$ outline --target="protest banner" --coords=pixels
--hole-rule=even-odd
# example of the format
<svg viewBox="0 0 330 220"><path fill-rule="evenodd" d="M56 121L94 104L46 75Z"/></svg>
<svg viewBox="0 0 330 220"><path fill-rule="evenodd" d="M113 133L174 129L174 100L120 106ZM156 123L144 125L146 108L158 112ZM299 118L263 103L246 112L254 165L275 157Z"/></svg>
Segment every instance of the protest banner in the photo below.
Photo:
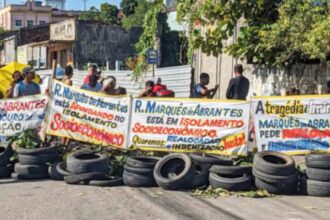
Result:
<svg viewBox="0 0 330 220"><path fill-rule="evenodd" d="M302 154L317 150L323 150L328 151L330 143L330 95L321 95L319 96L265 97L257 97L252 99L252 104L257 145L259 151L278 151L290 154Z"/></svg>
<svg viewBox="0 0 330 220"><path fill-rule="evenodd" d="M46 109L48 101L48 95L37 95L35 96L28 96L20 98L0 100L0 138L1 142L6 142L8 137L14 136L19 134L29 129L39 129L45 118L46 113Z"/></svg>
<svg viewBox="0 0 330 220"><path fill-rule="evenodd" d="M230 155L234 154L239 155L243 155L247 154L247 138L250 106L248 102L242 101L229 101L198 99L170 99L166 98L158 99L148 98L150 99L139 98L133 99L130 134L130 148L136 148L144 150L157 151L184 152L203 152L208 153Z"/></svg>
<svg viewBox="0 0 330 220"><path fill-rule="evenodd" d="M46 134L73 139L94 144L123 148L127 148L127 137L131 102L130 97L114 97L99 93L90 92L69 86L57 81L54 81L52 88L51 100L49 112L47 119L48 123Z"/></svg>

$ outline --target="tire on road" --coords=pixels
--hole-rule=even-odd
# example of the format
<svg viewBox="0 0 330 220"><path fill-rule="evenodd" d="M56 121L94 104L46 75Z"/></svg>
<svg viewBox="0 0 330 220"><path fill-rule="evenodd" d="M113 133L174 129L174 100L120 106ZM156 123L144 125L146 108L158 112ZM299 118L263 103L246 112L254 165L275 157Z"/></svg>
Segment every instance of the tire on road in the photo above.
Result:
<svg viewBox="0 0 330 220"><path fill-rule="evenodd" d="M292 157L289 156L282 153L276 152L267 151L263 152L256 153L253 160L254 166L257 170L262 172L266 174L273 175L283 176L290 175L295 172L295 163Z"/></svg>
<svg viewBox="0 0 330 220"><path fill-rule="evenodd" d="M58 161L59 160L59 156L56 154L38 154L34 155L22 154L18 154L18 160L20 164L25 165L45 165L48 163L53 163Z"/></svg>
<svg viewBox="0 0 330 220"><path fill-rule="evenodd" d="M14 179L19 180L34 180L47 179L49 178L47 173L47 175L32 175L22 174L12 173L11 177Z"/></svg>
<svg viewBox="0 0 330 220"><path fill-rule="evenodd" d="M123 174L123 181L125 185L132 187L153 187L157 186L157 185L153 176L147 176L139 174L131 173L126 170L125 170Z"/></svg>
<svg viewBox="0 0 330 220"><path fill-rule="evenodd" d="M188 189L191 187L191 183L195 175L195 166L193 165L192 160L188 154L182 154L174 153L166 156L159 160L154 169L154 177L156 181L159 186L165 189L171 190ZM175 168L173 171L173 166Z"/></svg>
<svg viewBox="0 0 330 220"><path fill-rule="evenodd" d="M328 169L311 168L307 168L306 170L306 174L308 178L309 179L319 181L330 182L330 170Z"/></svg>
<svg viewBox="0 0 330 220"><path fill-rule="evenodd" d="M101 180L106 178L106 175L104 173L100 172L90 172L92 173L76 174L68 176L64 176L64 181L68 184L80 184L82 182L87 183L92 180L96 179Z"/></svg>
<svg viewBox="0 0 330 220"><path fill-rule="evenodd" d="M252 182L252 180L251 175L243 175L239 177L228 176L220 175L211 172L209 176L210 185L214 188L220 188L225 189L231 191L247 191L251 190Z"/></svg>
<svg viewBox="0 0 330 220"><path fill-rule="evenodd" d="M305 157L306 165L309 168L328 169L330 169L330 154L310 154Z"/></svg>
<svg viewBox="0 0 330 220"><path fill-rule="evenodd" d="M252 166L228 166L218 165L214 165L210 168L210 172L211 172L222 175L235 176L239 176L244 174L248 174L251 175L252 173Z"/></svg>
<svg viewBox="0 0 330 220"><path fill-rule="evenodd" d="M89 185L94 186L104 187L108 187L123 186L124 184L123 179L122 177L118 177L114 178L108 177L108 179L102 180L92 180L88 182Z"/></svg>
<svg viewBox="0 0 330 220"><path fill-rule="evenodd" d="M9 144L5 147L0 147L0 166L2 167L6 167L6 165L10 163L10 159L13 155L14 153L12 148L11 143Z"/></svg>
<svg viewBox="0 0 330 220"><path fill-rule="evenodd" d="M81 152L77 152L69 154L66 161L66 167L68 171L74 174L81 174L95 172L100 172L107 173L109 170L109 157L106 155L92 152L80 151Z"/></svg>
<svg viewBox="0 0 330 220"><path fill-rule="evenodd" d="M8 164L7 166L0 167L0 179L5 178L9 178L11 175L13 171L13 166L12 164Z"/></svg>
<svg viewBox="0 0 330 220"><path fill-rule="evenodd" d="M330 196L330 182L325 182L308 179L307 180L306 186L307 188L307 194L313 196L323 197L327 197Z"/></svg>
<svg viewBox="0 0 330 220"><path fill-rule="evenodd" d="M203 163L195 165L195 177L194 175L192 182L191 180L191 184L190 188L192 189L199 188L203 186L207 186L209 183L209 175L210 165L208 164L204 164Z"/></svg>
<svg viewBox="0 0 330 220"><path fill-rule="evenodd" d="M127 164L124 165L124 170L129 171L127 172L138 174L150 176L153 176L153 168L145 168L133 167Z"/></svg>
<svg viewBox="0 0 330 220"><path fill-rule="evenodd" d="M213 164L222 165L226 165L228 166L233 165L233 161L229 158L213 155L198 153L193 153L189 154L192 159L197 162L202 163Z"/></svg>
<svg viewBox="0 0 330 220"><path fill-rule="evenodd" d="M56 171L61 175L64 177L65 176L73 175L72 173L66 170L66 166L64 162L61 162L57 164L56 167Z"/></svg>
<svg viewBox="0 0 330 220"><path fill-rule="evenodd" d="M255 184L258 189L262 189L272 194L286 195L290 195L296 193L298 188L298 179L291 181L292 182L286 181L279 181L276 183L269 183L258 178L255 178Z"/></svg>
<svg viewBox="0 0 330 220"><path fill-rule="evenodd" d="M150 156L135 156L127 158L126 164L131 167L142 168L151 168L153 169L158 161L159 161L160 157Z"/></svg>
<svg viewBox="0 0 330 220"><path fill-rule="evenodd" d="M48 171L48 166L46 165L25 165L18 163L17 162L14 166L14 169L15 173L19 174L28 175L47 175Z"/></svg>
<svg viewBox="0 0 330 220"><path fill-rule="evenodd" d="M48 167L48 174L50 178L50 179L55 180L64 180L64 176L58 172L57 168L56 168L58 164L58 163L54 164L53 164Z"/></svg>

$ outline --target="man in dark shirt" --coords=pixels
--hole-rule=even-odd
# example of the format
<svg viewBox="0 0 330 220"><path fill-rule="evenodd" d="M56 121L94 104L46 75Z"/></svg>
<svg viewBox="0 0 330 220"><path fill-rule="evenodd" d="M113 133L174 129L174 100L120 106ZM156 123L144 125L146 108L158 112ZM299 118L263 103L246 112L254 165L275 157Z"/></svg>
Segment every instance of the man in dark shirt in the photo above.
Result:
<svg viewBox="0 0 330 220"><path fill-rule="evenodd" d="M247 78L243 76L243 67L241 64L237 64L234 68L234 72L235 78L233 78L230 80L228 88L226 94L227 99L246 100L247 95L248 95L250 83L248 79Z"/></svg>
<svg viewBox="0 0 330 220"><path fill-rule="evenodd" d="M207 98L212 99L216 93L219 87L219 85L216 85L215 88L209 90L206 86L209 84L209 75L206 73L202 73L200 76L200 83L199 83L194 86L193 94L193 98Z"/></svg>

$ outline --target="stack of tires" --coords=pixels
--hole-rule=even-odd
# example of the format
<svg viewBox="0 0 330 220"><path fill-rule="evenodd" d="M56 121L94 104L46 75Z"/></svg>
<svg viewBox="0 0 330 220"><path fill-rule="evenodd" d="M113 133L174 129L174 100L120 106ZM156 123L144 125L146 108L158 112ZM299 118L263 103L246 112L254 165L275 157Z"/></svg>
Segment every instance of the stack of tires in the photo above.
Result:
<svg viewBox="0 0 330 220"><path fill-rule="evenodd" d="M306 163L306 167L307 181L306 179L302 180L305 181L302 185L306 187L306 191L308 195L317 196L330 196L330 154L310 154L312 155L307 155L305 159Z"/></svg>
<svg viewBox="0 0 330 220"><path fill-rule="evenodd" d="M213 165L210 170L209 181L210 181L210 185L214 188L221 188L230 191L247 191L251 190L252 184L252 167L250 166L233 166L217 165Z"/></svg>
<svg viewBox="0 0 330 220"><path fill-rule="evenodd" d="M132 157L129 157L126 162L124 166L123 179L125 185L132 187L152 187L157 186L153 174L154 168L156 164L159 160L160 159L159 157L147 156L136 156Z"/></svg>
<svg viewBox="0 0 330 220"><path fill-rule="evenodd" d="M255 184L258 189L262 189L266 190L270 193L277 194L283 194L283 195L296 193L298 189L298 175L293 158L284 154L277 152L266 152L257 153L254 157L254 161L253 174L255 177Z"/></svg>
<svg viewBox="0 0 330 220"><path fill-rule="evenodd" d="M197 154L198 153L187 155L189 154L182 154L174 153L166 156L159 160L155 167L154 172L154 176L156 181L158 185L164 189L169 190L192 189L208 185L209 174L209 170L211 166L215 164L226 165L232 165L232 161L230 159L217 156Z"/></svg>
<svg viewBox="0 0 330 220"><path fill-rule="evenodd" d="M109 172L109 158L107 155L93 152L89 151L80 151L69 154L66 160L66 164L62 163L57 164L56 170L59 174L63 176L64 181L69 184L82 184L97 186L113 186L122 185L122 178L114 178L108 176Z"/></svg>
<svg viewBox="0 0 330 220"><path fill-rule="evenodd" d="M46 147L30 149L16 148L16 151L18 155L18 161L20 162L15 164L14 169L15 173L12 174L12 178L20 180L27 180L44 179L48 179L48 165L59 161L59 157L57 151L56 146L49 146L51 147Z"/></svg>
<svg viewBox="0 0 330 220"><path fill-rule="evenodd" d="M13 166L10 162L10 158L11 158L13 154L13 150L12 149L11 144L8 144L7 147L0 147L0 179L5 178L9 178L11 175L13 171Z"/></svg>

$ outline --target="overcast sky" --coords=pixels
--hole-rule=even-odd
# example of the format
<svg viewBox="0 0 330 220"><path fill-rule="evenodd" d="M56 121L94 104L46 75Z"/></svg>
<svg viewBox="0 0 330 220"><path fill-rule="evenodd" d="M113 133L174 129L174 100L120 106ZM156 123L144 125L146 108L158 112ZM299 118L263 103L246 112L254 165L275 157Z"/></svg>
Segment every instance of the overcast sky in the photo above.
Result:
<svg viewBox="0 0 330 220"><path fill-rule="evenodd" d="M84 4L83 0L68 0L66 1L67 9L72 10L83 10L84 8ZM92 6L100 7L99 6L100 4L106 2L108 3L117 5L119 8L120 1L122 0L107 0L109 1L103 0L87 0L87 8L89 8ZM22 0L6 0L7 4L13 3L16 4L20 4L24 2L26 2ZM2 1L4 0L0 0Z"/></svg>

